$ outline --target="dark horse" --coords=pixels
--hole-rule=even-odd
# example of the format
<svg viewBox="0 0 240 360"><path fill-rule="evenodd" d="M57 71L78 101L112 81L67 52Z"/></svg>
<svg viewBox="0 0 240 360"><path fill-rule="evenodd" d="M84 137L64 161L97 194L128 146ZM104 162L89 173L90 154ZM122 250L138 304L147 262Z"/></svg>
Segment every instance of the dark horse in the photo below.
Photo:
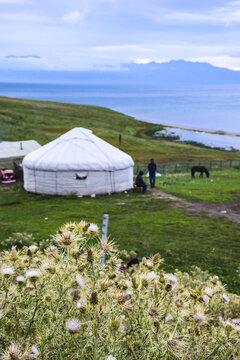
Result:
<svg viewBox="0 0 240 360"><path fill-rule="evenodd" d="M191 169L192 178L196 177L195 176L195 172L200 172L200 177L203 177L203 173L205 173L207 178L209 178L210 175L207 169L203 166L193 166Z"/></svg>

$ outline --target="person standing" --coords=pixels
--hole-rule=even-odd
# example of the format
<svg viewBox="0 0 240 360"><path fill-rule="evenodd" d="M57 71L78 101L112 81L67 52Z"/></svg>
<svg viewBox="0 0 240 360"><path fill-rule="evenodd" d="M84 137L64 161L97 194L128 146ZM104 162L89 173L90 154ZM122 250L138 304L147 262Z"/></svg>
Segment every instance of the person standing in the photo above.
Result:
<svg viewBox="0 0 240 360"><path fill-rule="evenodd" d="M149 177L151 188L154 188L155 187L155 183L156 173L157 167L155 163L153 157L150 161L150 163L148 165Z"/></svg>

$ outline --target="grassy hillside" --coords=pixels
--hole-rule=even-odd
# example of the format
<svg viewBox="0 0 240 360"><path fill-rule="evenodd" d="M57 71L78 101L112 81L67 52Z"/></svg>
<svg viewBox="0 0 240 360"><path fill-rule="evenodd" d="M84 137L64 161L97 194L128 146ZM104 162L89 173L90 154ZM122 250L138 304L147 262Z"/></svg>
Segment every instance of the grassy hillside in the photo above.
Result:
<svg viewBox="0 0 240 360"><path fill-rule="evenodd" d="M223 151L200 147L189 144L176 143L162 139L154 139L152 136L155 131L162 129L160 125L152 124L135 120L131 117L111 110L106 108L61 103L14 99L0 97L0 141L4 140L9 141L35 139L42 145L56 138L74 127L85 127L93 130L96 135L101 137L112 144L118 147L118 139L120 132L122 135L122 145L121 149L131 155L136 163L142 164L148 161L151 156L155 158L156 162L169 162L198 161L212 159L240 159L240 153Z"/></svg>

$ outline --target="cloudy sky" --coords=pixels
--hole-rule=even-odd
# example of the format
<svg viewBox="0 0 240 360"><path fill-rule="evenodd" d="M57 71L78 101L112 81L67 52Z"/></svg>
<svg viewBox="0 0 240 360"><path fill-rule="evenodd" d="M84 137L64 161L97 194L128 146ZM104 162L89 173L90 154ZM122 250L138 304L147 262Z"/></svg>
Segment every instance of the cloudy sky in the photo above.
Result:
<svg viewBox="0 0 240 360"><path fill-rule="evenodd" d="M183 59L197 61L206 61L214 65L226 67L233 69L240 69L240 0L231 1L225 0L0 0L0 68L11 69L37 69L78 70L100 68L119 68L122 64L130 62L167 61L173 59Z"/></svg>

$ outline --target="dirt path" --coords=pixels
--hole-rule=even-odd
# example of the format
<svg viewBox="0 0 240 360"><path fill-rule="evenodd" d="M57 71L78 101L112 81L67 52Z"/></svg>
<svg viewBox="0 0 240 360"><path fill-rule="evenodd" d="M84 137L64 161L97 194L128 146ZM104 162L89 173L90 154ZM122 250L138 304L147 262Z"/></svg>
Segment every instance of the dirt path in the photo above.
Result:
<svg viewBox="0 0 240 360"><path fill-rule="evenodd" d="M200 201L193 201L185 199L166 193L161 190L157 189L150 189L152 197L156 199L161 198L167 199L172 201L174 207L182 207L189 211L204 213L211 217L216 217L223 216L235 222L240 223L240 199L225 203L211 203Z"/></svg>

